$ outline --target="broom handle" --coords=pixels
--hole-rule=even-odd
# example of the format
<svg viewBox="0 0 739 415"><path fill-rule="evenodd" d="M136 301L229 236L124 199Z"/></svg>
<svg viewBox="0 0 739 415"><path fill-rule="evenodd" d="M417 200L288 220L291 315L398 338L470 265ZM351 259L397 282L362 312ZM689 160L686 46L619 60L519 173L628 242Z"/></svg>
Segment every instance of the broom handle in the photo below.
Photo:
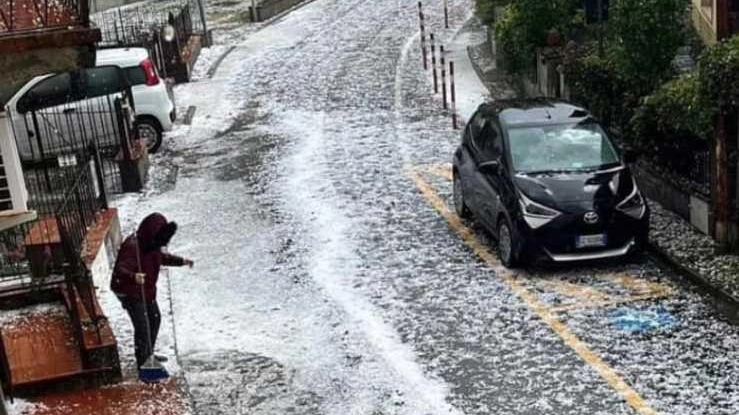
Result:
<svg viewBox="0 0 739 415"><path fill-rule="evenodd" d="M151 330L149 321L148 306L145 297L145 292L144 285L146 284L141 284L141 298L143 305L144 310L147 339L150 354L147 359L153 355L153 347L151 339ZM136 251L137 261L139 273L143 273L141 263L139 248L138 238L139 237L135 236L136 246L135 245Z"/></svg>

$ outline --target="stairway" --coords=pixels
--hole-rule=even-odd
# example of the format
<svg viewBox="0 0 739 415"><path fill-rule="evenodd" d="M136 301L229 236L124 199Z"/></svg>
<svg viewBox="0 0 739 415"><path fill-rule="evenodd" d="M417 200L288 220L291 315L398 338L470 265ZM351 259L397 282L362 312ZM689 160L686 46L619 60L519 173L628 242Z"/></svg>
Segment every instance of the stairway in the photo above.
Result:
<svg viewBox="0 0 739 415"><path fill-rule="evenodd" d="M6 390L9 395L33 395L64 383L68 387L110 382L120 378L120 372L117 345L111 329L104 318L96 319L90 316L75 289L70 290L58 288L59 295L55 301L12 310L3 310L0 322L0 359ZM95 315L103 316L95 300Z"/></svg>

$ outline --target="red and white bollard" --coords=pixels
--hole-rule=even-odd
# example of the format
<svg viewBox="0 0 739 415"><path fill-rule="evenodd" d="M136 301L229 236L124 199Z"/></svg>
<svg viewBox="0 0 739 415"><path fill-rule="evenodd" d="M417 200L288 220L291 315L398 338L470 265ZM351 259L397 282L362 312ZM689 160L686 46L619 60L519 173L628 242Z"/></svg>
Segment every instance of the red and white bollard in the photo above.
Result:
<svg viewBox="0 0 739 415"><path fill-rule="evenodd" d="M420 40L422 51L423 60L423 64L424 70L428 70L427 55L426 45L425 38L425 32L424 15L422 9L422 3L420 0L418 3L419 14L420 30Z"/></svg>
<svg viewBox="0 0 739 415"><path fill-rule="evenodd" d="M443 0L444 18L445 24L445 28L448 29L449 29L449 23L448 4L448 0Z"/></svg>
<svg viewBox="0 0 739 415"><path fill-rule="evenodd" d="M458 127L457 123L456 104L455 90L454 73L454 62L450 60L449 64L450 86L451 102L452 120L453 128L456 130Z"/></svg>
<svg viewBox="0 0 739 415"><path fill-rule="evenodd" d="M444 46L440 44L440 52L441 74L441 83L442 93L443 109L448 109L447 99L446 78L446 72L444 52Z"/></svg>
<svg viewBox="0 0 739 415"><path fill-rule="evenodd" d="M431 56L433 77L434 93L438 93L438 79L437 75L436 54L436 49L434 35L433 33L430 34L431 52Z"/></svg>

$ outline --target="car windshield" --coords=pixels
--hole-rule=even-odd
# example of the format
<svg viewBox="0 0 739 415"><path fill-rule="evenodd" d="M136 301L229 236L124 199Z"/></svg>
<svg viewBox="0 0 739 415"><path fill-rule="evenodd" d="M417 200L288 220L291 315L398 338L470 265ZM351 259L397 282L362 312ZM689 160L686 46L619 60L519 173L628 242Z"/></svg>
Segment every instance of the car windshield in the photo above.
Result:
<svg viewBox="0 0 739 415"><path fill-rule="evenodd" d="M531 174L564 171L592 171L616 166L620 164L617 154L606 134L596 122L539 126L514 127L509 129L509 144L513 167L517 173Z"/></svg>

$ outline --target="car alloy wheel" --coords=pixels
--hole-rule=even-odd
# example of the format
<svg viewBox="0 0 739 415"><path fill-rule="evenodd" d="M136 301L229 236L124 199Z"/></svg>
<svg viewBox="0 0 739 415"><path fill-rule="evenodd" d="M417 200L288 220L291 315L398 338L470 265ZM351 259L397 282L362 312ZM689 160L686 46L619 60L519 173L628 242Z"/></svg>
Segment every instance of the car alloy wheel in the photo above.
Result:
<svg viewBox="0 0 739 415"><path fill-rule="evenodd" d="M147 120L136 122L136 126L138 133L139 138L145 142L149 153L155 153L161 145L162 140L161 133L157 127Z"/></svg>
<svg viewBox="0 0 739 415"><path fill-rule="evenodd" d="M509 268L513 268L517 265L518 259L516 252L514 250L514 239L507 220L504 218L500 220L498 227L498 239L497 250L499 258L503 265Z"/></svg>
<svg viewBox="0 0 739 415"><path fill-rule="evenodd" d="M465 203L464 198L461 181L458 175L455 173L453 180L453 200L456 214L461 218L468 218L471 216L468 208Z"/></svg>

